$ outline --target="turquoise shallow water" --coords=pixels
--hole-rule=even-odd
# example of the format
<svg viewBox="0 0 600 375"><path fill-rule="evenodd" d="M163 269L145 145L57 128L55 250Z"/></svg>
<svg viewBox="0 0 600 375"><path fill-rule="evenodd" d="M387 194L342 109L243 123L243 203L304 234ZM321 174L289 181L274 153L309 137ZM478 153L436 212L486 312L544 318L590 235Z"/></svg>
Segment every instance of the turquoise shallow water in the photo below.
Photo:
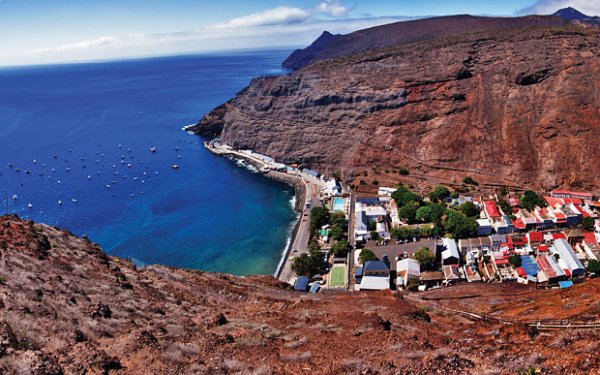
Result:
<svg viewBox="0 0 600 375"><path fill-rule="evenodd" d="M181 131L183 126L196 122L201 115L233 96L256 76L282 73L278 67L289 51L258 51L223 55L185 56L115 62L6 69L0 70L0 211L66 228L78 234L86 234L111 254L132 258L143 264L161 264L241 275L255 273L272 274L275 269L296 216L291 208L292 189L236 166L229 160L213 156L203 148L201 139ZM170 167L173 163L180 165L176 171ZM151 145L158 150L150 153Z"/></svg>

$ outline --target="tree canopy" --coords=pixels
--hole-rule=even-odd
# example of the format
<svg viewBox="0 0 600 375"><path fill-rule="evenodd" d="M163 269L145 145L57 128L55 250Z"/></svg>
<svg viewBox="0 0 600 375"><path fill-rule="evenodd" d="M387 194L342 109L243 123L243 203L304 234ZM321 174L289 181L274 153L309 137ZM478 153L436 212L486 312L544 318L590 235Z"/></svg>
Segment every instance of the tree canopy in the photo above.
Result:
<svg viewBox="0 0 600 375"><path fill-rule="evenodd" d="M435 256L429 248L425 247L421 247L415 251L414 256L415 260L419 262L422 270L429 270L433 268L435 260Z"/></svg>
<svg viewBox="0 0 600 375"><path fill-rule="evenodd" d="M473 203L471 202L465 202L459 206L459 211L468 217L478 217L478 216L480 212L479 208Z"/></svg>
<svg viewBox="0 0 600 375"><path fill-rule="evenodd" d="M350 248L348 241L344 239L344 240L337 241L331 248L329 252L330 255L334 255L336 257L342 257L346 256Z"/></svg>
<svg viewBox="0 0 600 375"><path fill-rule="evenodd" d="M442 227L442 219L446 212L446 207L442 204L433 203L435 204L430 204L426 206L420 207L416 212L416 217L415 217L417 221L434 223L438 227Z"/></svg>
<svg viewBox="0 0 600 375"><path fill-rule="evenodd" d="M292 270L299 276L312 276L321 272L322 264L322 259L321 254L318 249L310 249L308 253L304 253L295 258L294 259L291 266Z"/></svg>
<svg viewBox="0 0 600 375"><path fill-rule="evenodd" d="M379 260L375 253L372 250L368 249L364 249L360 251L359 260L362 265L368 261L374 261Z"/></svg>
<svg viewBox="0 0 600 375"><path fill-rule="evenodd" d="M402 207L406 205L411 202L416 202L420 204L422 201L422 197L419 195L410 191L406 186L400 186L397 190L392 193L392 197L396 203L398 207Z"/></svg>
<svg viewBox="0 0 600 375"><path fill-rule="evenodd" d="M417 209L415 206L414 202L409 202L409 203L401 207L398 212L398 215L400 219L410 224L414 223L415 221Z"/></svg>
<svg viewBox="0 0 600 375"><path fill-rule="evenodd" d="M583 228L588 231L593 231L595 228L595 219L591 217L587 217L583 219L582 224Z"/></svg>
<svg viewBox="0 0 600 375"><path fill-rule="evenodd" d="M329 217L329 212L326 208L322 207L315 207L311 209L310 218L310 228L311 236L313 236L319 228L329 223L330 215Z"/></svg>
<svg viewBox="0 0 600 375"><path fill-rule="evenodd" d="M429 197L432 202L438 202L447 199L450 195L451 193L447 187L440 185L439 185L434 188L434 190L429 193Z"/></svg>
<svg viewBox="0 0 600 375"><path fill-rule="evenodd" d="M477 222L472 218L467 217L463 214L458 211L454 210L448 210L448 212L444 226L447 233L451 234L453 238L458 239L472 237L476 236L477 232Z"/></svg>
<svg viewBox="0 0 600 375"><path fill-rule="evenodd" d="M542 207L546 207L547 203L544 199L532 190L525 191L520 200L522 207L530 211L532 210L537 206Z"/></svg>

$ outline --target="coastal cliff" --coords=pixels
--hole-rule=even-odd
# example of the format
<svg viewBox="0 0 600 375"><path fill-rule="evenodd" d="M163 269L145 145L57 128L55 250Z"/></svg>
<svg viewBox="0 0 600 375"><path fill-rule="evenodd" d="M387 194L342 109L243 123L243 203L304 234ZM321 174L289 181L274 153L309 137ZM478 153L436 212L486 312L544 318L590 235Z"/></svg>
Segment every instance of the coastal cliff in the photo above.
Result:
<svg viewBox="0 0 600 375"><path fill-rule="evenodd" d="M447 17L413 22L412 26L424 26L413 38L387 40L381 48L365 50L363 42L351 42L343 48L338 36L325 49L333 58L319 59L289 74L256 79L233 99L204 117L194 130L200 134L210 133L236 148L250 148L286 163L297 163L317 169L326 174L339 173L347 183L385 183L408 182L423 186L435 183L459 184L468 175L483 184L548 189L560 186L595 190L600 184L600 176L588 171L600 168L600 147L596 141L600 131L600 89L595 80L600 68L600 34L597 28L586 25L569 23L557 17L530 17L507 19L468 18L473 26L461 28L463 17ZM408 24L398 23L360 32L354 38L368 43ZM409 177L397 172L407 168Z"/></svg>
<svg viewBox="0 0 600 375"><path fill-rule="evenodd" d="M310 295L291 291L290 287L265 276L238 277L157 266L138 268L130 261L106 255L96 244L56 228L6 216L0 219L0 373L13 374L181 374L276 374L325 373L414 374L515 373L534 367L553 373L587 373L600 365L597 353L598 331L559 330L544 334L518 321L532 319L595 319L598 315L598 282L590 281L564 292L535 290L516 285L466 285L431 294L397 296L391 293L333 293ZM473 310L490 315L488 320L472 321L448 309ZM501 324L496 320L515 320L514 324Z"/></svg>

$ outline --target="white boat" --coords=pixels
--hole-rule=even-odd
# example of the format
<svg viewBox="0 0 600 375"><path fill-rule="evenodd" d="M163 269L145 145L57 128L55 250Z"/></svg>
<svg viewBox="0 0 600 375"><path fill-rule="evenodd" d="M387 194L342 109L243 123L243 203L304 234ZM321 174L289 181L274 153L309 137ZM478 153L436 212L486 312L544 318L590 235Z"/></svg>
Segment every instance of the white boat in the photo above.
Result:
<svg viewBox="0 0 600 375"><path fill-rule="evenodd" d="M72 202L74 203L78 203L77 199L74 199L73 197Z"/></svg>
<svg viewBox="0 0 600 375"><path fill-rule="evenodd" d="M28 207L30 210L33 206L31 203L28 203Z"/></svg>
<svg viewBox="0 0 600 375"><path fill-rule="evenodd" d="M17 200L18 198L18 197L15 193L12 197L13 200Z"/></svg>
<svg viewBox="0 0 600 375"><path fill-rule="evenodd" d="M58 200L58 205L61 206L62 204L62 200Z"/></svg>
<svg viewBox="0 0 600 375"><path fill-rule="evenodd" d="M172 164L171 166L173 169L177 169L180 167L176 164Z"/></svg>
<svg viewBox="0 0 600 375"><path fill-rule="evenodd" d="M156 147L152 146L150 147L150 151L154 153L155 151L156 153Z"/></svg>

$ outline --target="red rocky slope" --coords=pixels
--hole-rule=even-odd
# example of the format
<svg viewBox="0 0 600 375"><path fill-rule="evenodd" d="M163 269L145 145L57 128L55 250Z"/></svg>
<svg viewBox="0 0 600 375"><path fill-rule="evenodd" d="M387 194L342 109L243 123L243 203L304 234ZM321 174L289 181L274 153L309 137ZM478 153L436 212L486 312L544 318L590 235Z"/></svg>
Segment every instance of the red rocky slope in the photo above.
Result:
<svg viewBox="0 0 600 375"><path fill-rule="evenodd" d="M213 135L222 129L221 139L235 147L253 149L288 163L301 163L327 173L340 172L347 181L362 179L369 183L375 180L386 183L407 180L395 172L399 166L411 171L410 181L425 185L437 182L459 182L468 175L482 183L542 188L564 187L596 189L600 184L600 175L589 172L600 168L600 147L597 140L600 130L600 86L596 79L600 72L600 35L598 29L580 26L563 27L541 27L473 33L402 45L315 63L288 75L257 79L224 107L204 118L194 130L200 134Z"/></svg>

